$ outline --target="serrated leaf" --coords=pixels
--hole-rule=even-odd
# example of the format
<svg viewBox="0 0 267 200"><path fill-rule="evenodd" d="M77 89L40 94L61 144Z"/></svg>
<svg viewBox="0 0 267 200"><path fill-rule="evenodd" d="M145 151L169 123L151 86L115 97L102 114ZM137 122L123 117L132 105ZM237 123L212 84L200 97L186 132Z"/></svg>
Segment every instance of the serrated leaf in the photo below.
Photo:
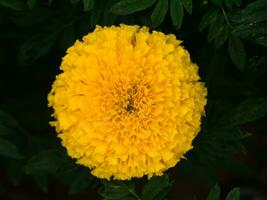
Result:
<svg viewBox="0 0 267 200"><path fill-rule="evenodd" d="M119 2L114 4L111 8L111 12L118 15L126 15L134 13L138 11L140 11L148 8L152 6L157 0L123 0Z"/></svg>
<svg viewBox="0 0 267 200"><path fill-rule="evenodd" d="M35 6L36 2L36 0L27 0L27 4L30 9L31 9Z"/></svg>
<svg viewBox="0 0 267 200"><path fill-rule="evenodd" d="M239 188L235 188L229 192L226 197L226 200L239 200L240 192Z"/></svg>
<svg viewBox="0 0 267 200"><path fill-rule="evenodd" d="M160 199L156 196L162 195L161 194L170 184L169 178L168 175L164 174L163 176L156 176L151 178L144 186L141 192L141 199L146 200ZM166 194L164 192L163 198Z"/></svg>
<svg viewBox="0 0 267 200"><path fill-rule="evenodd" d="M171 0L170 5L170 13L173 25L174 25L176 29L180 29L182 25L184 15L184 11L181 3L180 0Z"/></svg>
<svg viewBox="0 0 267 200"><path fill-rule="evenodd" d="M100 188L98 192L104 199L117 200L127 199L128 200L133 199L137 199L139 198L137 194L135 192L135 186L134 182L113 181L109 181L103 180L102 182L103 186Z"/></svg>
<svg viewBox="0 0 267 200"><path fill-rule="evenodd" d="M166 16L168 9L168 1L164 0L159 0L154 9L152 13L151 18L152 26L155 27L159 26L164 20Z"/></svg>
<svg viewBox="0 0 267 200"><path fill-rule="evenodd" d="M225 26L221 26L218 30L215 36L214 40L214 44L216 48L219 48L225 43L229 36L230 30L229 26L227 25L223 25Z"/></svg>
<svg viewBox="0 0 267 200"><path fill-rule="evenodd" d="M206 200L219 200L220 198L220 188L217 184L213 186L209 192L208 196Z"/></svg>
<svg viewBox="0 0 267 200"><path fill-rule="evenodd" d="M94 6L95 1L93 0L82 0L84 7L84 11L90 11Z"/></svg>
<svg viewBox="0 0 267 200"><path fill-rule="evenodd" d="M218 34L220 34L224 28L225 24L224 23L224 16L222 14L218 14L216 17L216 18L210 26L209 29L207 38L208 40L208 42L210 42L214 40Z"/></svg>
<svg viewBox="0 0 267 200"><path fill-rule="evenodd" d="M241 23L252 24L261 22L267 20L267 11L266 13L267 6L267 2L264 0L259 0L253 2L248 5L243 9L235 13L231 16L231 20L232 20L237 23Z"/></svg>
<svg viewBox="0 0 267 200"><path fill-rule="evenodd" d="M18 159L22 159L23 157L23 156L19 151L16 145L15 145L7 140L0 138L0 155L3 156L10 158Z"/></svg>
<svg viewBox="0 0 267 200"><path fill-rule="evenodd" d="M235 27L233 31L234 34L241 38L246 38L251 39L259 37L265 37L267 34L267 22L265 23L247 24L243 24Z"/></svg>
<svg viewBox="0 0 267 200"><path fill-rule="evenodd" d="M181 0L181 2L186 10L189 14L192 14L193 5L192 0Z"/></svg>
<svg viewBox="0 0 267 200"><path fill-rule="evenodd" d="M23 1L19 0L0 0L0 6L2 6L15 10L22 10L26 8L25 3L24 5Z"/></svg>
<svg viewBox="0 0 267 200"><path fill-rule="evenodd" d="M54 44L56 40L59 33L57 32L55 32L51 34L41 34L35 35L28 40L20 47L18 55L18 60L21 65L25 65L30 64L37 60L48 53Z"/></svg>
<svg viewBox="0 0 267 200"><path fill-rule="evenodd" d="M31 174L45 174L56 173L59 168L65 165L67 161L64 155L60 150L56 149L49 149L51 150L46 150L39 153L30 158L25 166L25 169L26 173Z"/></svg>
<svg viewBox="0 0 267 200"><path fill-rule="evenodd" d="M220 126L226 127L235 126L247 123L248 122L254 121L263 117L267 114L267 99L263 98L259 98L257 99L252 99L246 100L240 103L234 108L227 113L220 121Z"/></svg>
<svg viewBox="0 0 267 200"><path fill-rule="evenodd" d="M231 59L236 67L242 71L243 71L244 68L246 64L246 51L242 42L239 38L234 35L231 35L228 42L228 52Z"/></svg>
<svg viewBox="0 0 267 200"><path fill-rule="evenodd" d="M212 8L208 10L202 18L200 23L199 26L199 30L202 31L207 27L212 24L213 24L216 19L217 15L218 15L219 11L216 7L216 9L214 8Z"/></svg>

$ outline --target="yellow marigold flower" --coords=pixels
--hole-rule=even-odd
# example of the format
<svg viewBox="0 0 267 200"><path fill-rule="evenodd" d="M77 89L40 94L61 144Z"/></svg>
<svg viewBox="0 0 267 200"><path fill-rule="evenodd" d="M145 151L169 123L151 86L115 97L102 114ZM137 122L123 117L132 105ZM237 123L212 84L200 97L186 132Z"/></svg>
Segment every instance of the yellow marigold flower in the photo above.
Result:
<svg viewBox="0 0 267 200"><path fill-rule="evenodd" d="M180 45L181 41L177 40L173 34L166 35L160 32L154 31L150 33L147 27L120 25L122 26L102 27L98 26L95 30L84 37L82 41L76 41L74 45L67 50L67 55L64 57L60 68L63 72L57 76L51 91L48 96L49 106L53 107L56 121L52 123L67 150L69 155L76 159L78 163L90 168L93 175L101 178L125 180L134 177L161 175L166 170L174 166L183 158L185 153L192 148L192 141L200 129L201 117L204 113L207 92L203 83L199 82L198 69L197 65L192 63L188 52Z"/></svg>

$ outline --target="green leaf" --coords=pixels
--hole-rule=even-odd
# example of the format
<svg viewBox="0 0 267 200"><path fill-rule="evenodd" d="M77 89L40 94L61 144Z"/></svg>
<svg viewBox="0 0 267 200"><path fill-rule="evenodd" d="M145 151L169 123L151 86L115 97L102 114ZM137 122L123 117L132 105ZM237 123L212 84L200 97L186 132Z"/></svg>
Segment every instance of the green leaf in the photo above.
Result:
<svg viewBox="0 0 267 200"><path fill-rule="evenodd" d="M49 149L51 150L46 150L39 153L30 158L25 166L25 172L29 174L47 174L56 173L61 167L65 165L68 161L65 156L60 150L56 149Z"/></svg>
<svg viewBox="0 0 267 200"><path fill-rule="evenodd" d="M159 0L154 9L152 13L151 18L152 26L155 27L159 26L164 20L166 16L168 9L168 1L166 0Z"/></svg>
<svg viewBox="0 0 267 200"><path fill-rule="evenodd" d="M235 13L234 12L230 19L237 23L240 23L253 24L261 22L267 20L267 11L266 13L267 6L267 2L264 0L257 0L247 6L243 9Z"/></svg>
<svg viewBox="0 0 267 200"><path fill-rule="evenodd" d="M111 8L111 12L118 15L126 15L134 13L138 11L140 11L148 8L152 6L157 0L123 0L119 2L114 4Z"/></svg>
<svg viewBox="0 0 267 200"><path fill-rule="evenodd" d="M76 175L73 179L71 183L69 188L69 192L67 192L71 195L80 193L88 188L91 184L93 179L90 173L90 170L86 168L86 169L78 171L80 172L74 175Z"/></svg>
<svg viewBox="0 0 267 200"><path fill-rule="evenodd" d="M99 190L98 192L104 199L115 200L133 200L140 199L138 195L135 192L135 186L134 182L116 181L109 181L103 180L101 181L103 185Z"/></svg>
<svg viewBox="0 0 267 200"><path fill-rule="evenodd" d="M206 200L219 200L220 198L220 188L217 184L213 186L210 191Z"/></svg>
<svg viewBox="0 0 267 200"><path fill-rule="evenodd" d="M37 60L48 53L54 44L56 40L59 33L57 31L53 33L41 34L35 35L28 40L20 47L18 55L18 60L21 65L25 65L30 64Z"/></svg>
<svg viewBox="0 0 267 200"><path fill-rule="evenodd" d="M234 189L230 191L226 197L226 200L239 200L240 196L240 192L239 188L234 188Z"/></svg>
<svg viewBox="0 0 267 200"><path fill-rule="evenodd" d="M164 192L166 188L167 188L171 185L169 179L168 175L165 174L161 176L156 176L151 178L144 186L141 192L141 199L144 200L162 199L166 198L166 195L168 195ZM163 196L160 195L163 193ZM158 197L160 196L161 198Z"/></svg>
<svg viewBox="0 0 267 200"><path fill-rule="evenodd" d="M248 24L242 24L238 26L235 27L233 31L234 34L241 38L254 39L252 38L262 37L266 37L267 33L267 22L263 23L259 23L253 24L254 23Z"/></svg>
<svg viewBox="0 0 267 200"><path fill-rule="evenodd" d="M239 68L242 72L246 64L246 51L242 42L237 36L233 35L231 35L228 42L228 51L229 55L235 66Z"/></svg>
<svg viewBox="0 0 267 200"><path fill-rule="evenodd" d="M180 29L182 25L184 15L184 11L181 3L180 0L171 0L170 5L170 13L173 24L174 25L176 29Z"/></svg>
<svg viewBox="0 0 267 200"><path fill-rule="evenodd" d="M202 18L200 23L199 26L199 30L202 31L207 27L212 24L213 24L216 19L219 12L219 9L217 8L212 8L208 10Z"/></svg>
<svg viewBox="0 0 267 200"><path fill-rule="evenodd" d="M267 30L267 1L263 0L258 0L246 6L245 8L230 15L230 18L235 24L233 32L236 35L241 38L245 38L263 46L267 46L266 42Z"/></svg>
<svg viewBox="0 0 267 200"><path fill-rule="evenodd" d="M219 30L218 28L218 32L217 32L214 40L214 44L216 48L219 48L225 43L229 36L230 30L229 26L225 25L223 26L221 26Z"/></svg>
<svg viewBox="0 0 267 200"><path fill-rule="evenodd" d="M263 117L267 114L267 99L263 98L258 98L256 99L249 99L244 101L240 103L234 108L227 113L220 121L220 126L226 127L235 126L247 123L248 122L254 121Z"/></svg>
<svg viewBox="0 0 267 200"><path fill-rule="evenodd" d="M36 0L27 0L27 4L30 9L31 9L35 6L36 2Z"/></svg>
<svg viewBox="0 0 267 200"><path fill-rule="evenodd" d="M209 28L208 35L207 40L208 38L208 42L210 42L216 38L223 30L225 25L224 22L224 18L223 14L218 14L216 17L216 18L213 22Z"/></svg>
<svg viewBox="0 0 267 200"><path fill-rule="evenodd" d="M192 0L181 0L181 2L186 10L189 14L192 14L193 5Z"/></svg>
<svg viewBox="0 0 267 200"><path fill-rule="evenodd" d="M21 10L25 9L26 6L25 5L22 0L0 0L0 6L2 6L15 10Z"/></svg>
<svg viewBox="0 0 267 200"><path fill-rule="evenodd" d="M82 0L82 1L84 5L84 11L90 11L94 6L95 1L93 0Z"/></svg>
<svg viewBox="0 0 267 200"><path fill-rule="evenodd" d="M11 143L7 140L0 138L0 155L3 156L10 158L18 159L22 159L23 157L23 156L19 151L17 147L12 143Z"/></svg>

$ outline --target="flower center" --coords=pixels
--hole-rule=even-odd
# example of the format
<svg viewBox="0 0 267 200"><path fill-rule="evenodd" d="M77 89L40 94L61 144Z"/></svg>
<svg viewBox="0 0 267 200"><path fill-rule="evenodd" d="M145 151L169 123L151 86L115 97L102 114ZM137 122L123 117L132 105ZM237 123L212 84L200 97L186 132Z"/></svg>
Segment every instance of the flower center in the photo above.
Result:
<svg viewBox="0 0 267 200"><path fill-rule="evenodd" d="M126 110L130 113L131 113L137 109L134 107L134 103L132 98L131 96L128 100L128 105L127 103Z"/></svg>

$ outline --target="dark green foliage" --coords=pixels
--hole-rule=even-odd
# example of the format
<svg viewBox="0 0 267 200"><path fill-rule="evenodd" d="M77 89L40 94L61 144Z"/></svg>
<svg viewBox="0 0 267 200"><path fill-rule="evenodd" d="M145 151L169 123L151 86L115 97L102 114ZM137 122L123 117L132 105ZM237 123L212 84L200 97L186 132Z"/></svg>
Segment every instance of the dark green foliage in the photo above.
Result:
<svg viewBox="0 0 267 200"><path fill-rule="evenodd" d="M18 11L21 10L25 9L25 5L22 1L18 0L1 0L0 3L0 5L11 9L18 10ZM32 2L27 3L30 4L32 4Z"/></svg>
<svg viewBox="0 0 267 200"><path fill-rule="evenodd" d="M3 139L0 139L0 155L3 156L11 158L20 159L24 158L23 157L20 153L17 147L13 144L7 140Z"/></svg>
<svg viewBox="0 0 267 200"><path fill-rule="evenodd" d="M206 200L218 200L220 199L220 195L221 191L219 186L217 184L213 186L209 192L208 196ZM239 200L240 192L239 188L235 188L229 192L226 197L225 200Z"/></svg>
<svg viewBox="0 0 267 200"><path fill-rule="evenodd" d="M13 199L7 197L8 193L17 193L6 187L20 187L28 184L28 179L41 190L49 195L51 187L65 187L66 195L79 195L86 191L98 191L102 199L148 200L180 199L181 188L176 188L174 177L177 183L186 185L180 177L184 177L191 181L186 187L191 188L191 182L198 181L203 185L211 185L222 180L220 173L231 174L250 180L257 169L252 167L236 157L248 152L253 164L258 162L264 167L266 148L257 144L251 149L246 150L246 142L259 137L258 128L262 138L266 132L267 96L266 90L267 62L267 0L204 0L198 1L186 0L34 0L0 0L0 22L1 28L0 37L1 41L0 56L0 162L1 173L0 184L0 199ZM49 125L51 111L47 107L47 94L55 77L59 72L60 62L66 51L75 41L94 29L97 24L107 26L121 24L119 23L144 25L163 32L175 34L189 51L192 59L199 67L200 74L208 89L208 103L205 116L202 121L202 130L192 143L194 147L178 165L169 173L162 176L128 181L109 181L97 179L90 174L90 170L77 164L69 157L57 138L54 130ZM215 185L207 195L207 200L218 200L226 196L226 200L239 200L239 189L235 188L227 194L224 193L225 189Z"/></svg>
<svg viewBox="0 0 267 200"><path fill-rule="evenodd" d="M170 0L170 13L172 21L173 24L176 29L180 29L182 25L184 15L184 11L180 0Z"/></svg>
<svg viewBox="0 0 267 200"><path fill-rule="evenodd" d="M172 182L170 182L169 177L166 173L165 175L156 177L153 177L149 180L146 183L143 187L141 192L140 195L136 193L135 188L135 182L133 181L109 181L103 180L102 182L103 186L98 190L99 194L104 198L102 199L111 200L163 200L167 199L170 189L172 185Z"/></svg>
<svg viewBox="0 0 267 200"><path fill-rule="evenodd" d="M206 200L219 200L220 198L220 188L217 184L213 186L209 192L209 193Z"/></svg>
<svg viewBox="0 0 267 200"><path fill-rule="evenodd" d="M131 14L135 12L143 10L150 7L151 6L157 1L155 0L122 0L114 5L111 9L112 13L120 15L126 15Z"/></svg>
<svg viewBox="0 0 267 200"><path fill-rule="evenodd" d="M246 64L246 51L242 42L239 38L234 35L231 35L230 39L229 37L228 48L228 52L230 57L235 65L242 71L244 68Z"/></svg>
<svg viewBox="0 0 267 200"><path fill-rule="evenodd" d="M27 0L27 4L30 9L32 9L35 5L37 0Z"/></svg>
<svg viewBox="0 0 267 200"><path fill-rule="evenodd" d="M164 0L159 0L153 11L151 15L151 22L153 27L156 27L160 25L164 20L166 16L168 9L168 1Z"/></svg>
<svg viewBox="0 0 267 200"><path fill-rule="evenodd" d="M102 186L99 190L98 192L103 199L104 200L133 200L135 199L140 200L140 197L136 194L135 189L135 183L132 181L127 182L123 181L109 181L103 180L102 182Z"/></svg>
<svg viewBox="0 0 267 200"><path fill-rule="evenodd" d="M227 195L226 200L239 200L240 195L240 191L239 188L234 188L234 189L230 191Z"/></svg>
<svg viewBox="0 0 267 200"><path fill-rule="evenodd" d="M35 61L41 57L45 55L49 52L56 40L58 35L58 32L54 32L56 33L49 33L39 34L35 35L25 42L20 48L18 55L18 62L22 65L30 64L31 63Z"/></svg>
<svg viewBox="0 0 267 200"><path fill-rule="evenodd" d="M84 7L84 11L89 11L93 8L95 1L96 0L83 0Z"/></svg>
<svg viewBox="0 0 267 200"><path fill-rule="evenodd" d="M169 177L166 173L165 175L157 177L152 177L144 186L141 192L141 196L140 194L142 200L162 200L167 198L168 194L169 191L172 185L172 182L170 182Z"/></svg>
<svg viewBox="0 0 267 200"><path fill-rule="evenodd" d="M192 2L194 1L190 0L181 0L181 2L183 5L186 11L190 14L192 14L193 7L193 3Z"/></svg>

